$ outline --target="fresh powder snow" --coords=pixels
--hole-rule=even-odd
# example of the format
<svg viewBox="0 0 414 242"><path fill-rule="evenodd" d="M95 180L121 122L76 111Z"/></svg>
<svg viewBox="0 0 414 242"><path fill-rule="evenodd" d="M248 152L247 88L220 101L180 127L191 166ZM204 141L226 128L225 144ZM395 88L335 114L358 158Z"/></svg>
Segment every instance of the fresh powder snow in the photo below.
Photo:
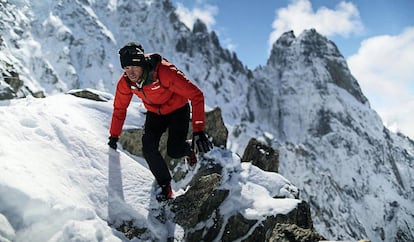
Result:
<svg viewBox="0 0 414 242"><path fill-rule="evenodd" d="M56 94L43 99L27 98L0 102L0 127L2 136L0 143L0 241L126 241L127 237L113 228L125 221L135 221L136 226L148 229L162 241L166 239L168 231L156 221L150 218L150 195L154 179L144 159L129 155L121 149L113 150L106 145L112 112L112 98L110 94L100 93L111 100L107 102L99 102L76 97L68 94ZM216 148L206 155L221 163L225 170L237 171L224 178L223 187L230 190L230 195L223 203L221 209L224 214L237 210L241 211L246 218L259 219L270 214L286 213L295 208L299 200L293 199L273 199L274 196L289 194L289 181L277 173L265 172L248 163L241 164L238 156L227 150ZM142 102L133 100L129 108L125 128L142 127L144 118ZM183 194L186 189L179 184L173 183L176 196ZM183 239L183 229L177 224L174 231L176 239Z"/></svg>

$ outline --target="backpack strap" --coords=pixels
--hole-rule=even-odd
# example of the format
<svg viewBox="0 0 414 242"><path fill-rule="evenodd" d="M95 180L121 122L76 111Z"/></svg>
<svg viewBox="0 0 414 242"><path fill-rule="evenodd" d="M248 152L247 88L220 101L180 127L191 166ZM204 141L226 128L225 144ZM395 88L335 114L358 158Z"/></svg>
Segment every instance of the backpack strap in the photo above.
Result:
<svg viewBox="0 0 414 242"><path fill-rule="evenodd" d="M164 58L160 55L156 53L146 56L146 58L147 64L144 70L143 77L144 81L141 83L137 85L140 90L143 86L151 84L158 81L163 88L167 88L169 87L163 85L161 81L158 77L158 71L159 65L157 65L161 62L167 63L167 65L172 65L168 60ZM127 76L126 78L127 82L132 86L132 80L131 82Z"/></svg>
<svg viewBox="0 0 414 242"><path fill-rule="evenodd" d="M158 63L162 62L170 64L167 59L156 53L155 54L151 54L148 58L148 62L150 67L149 76L148 75L149 80L151 77L151 83L157 81L158 81L163 88L169 88L166 86L164 86L160 79L158 77L158 70L159 66Z"/></svg>
<svg viewBox="0 0 414 242"><path fill-rule="evenodd" d="M144 68L143 75L143 82L142 80L139 84L138 82L138 89L142 89L143 86L151 84L157 81L157 78L155 74L157 73L157 72L156 68L158 63L160 62L162 57L158 54L152 54L146 56L146 64Z"/></svg>

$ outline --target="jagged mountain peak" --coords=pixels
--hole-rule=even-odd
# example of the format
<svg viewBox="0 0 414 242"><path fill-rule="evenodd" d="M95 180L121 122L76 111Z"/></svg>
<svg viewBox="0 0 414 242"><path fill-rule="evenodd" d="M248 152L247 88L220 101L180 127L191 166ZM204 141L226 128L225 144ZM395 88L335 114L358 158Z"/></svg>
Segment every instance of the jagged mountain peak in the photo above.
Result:
<svg viewBox="0 0 414 242"><path fill-rule="evenodd" d="M283 33L277 40L274 44L275 45L286 46L290 46L292 42L296 39L296 36L295 36L293 31L290 31ZM272 48L276 48L275 46Z"/></svg>
<svg viewBox="0 0 414 242"><path fill-rule="evenodd" d="M275 42L266 66L259 68L254 72L254 76L262 81L253 83L254 89L249 93L250 99L256 101L248 103L250 110L259 110L253 112L262 121L261 128L275 130L277 139L295 142L304 138L308 135L306 131L311 131L317 136L328 132L331 128L326 121L326 113L345 117L356 111L369 108L368 102L361 90L357 81L350 72L344 59L333 42L313 30L306 30L297 37L290 31L285 33ZM378 116L372 112L376 125L376 130L382 131L382 123ZM349 122L343 118L341 122L346 126ZM300 112L295 111L300 108Z"/></svg>
<svg viewBox="0 0 414 242"><path fill-rule="evenodd" d="M353 96L360 102L364 104L368 104L368 100L363 94L361 89L357 81L352 75L345 60L334 43L313 29L305 30L296 38L293 31L286 32L276 41L272 48L270 56L267 62L267 68L271 69L270 72L276 71L280 73L293 70L303 71L308 70L314 74L314 78L310 79L317 82L314 84L320 89L326 89L328 84L332 83L345 90Z"/></svg>
<svg viewBox="0 0 414 242"><path fill-rule="evenodd" d="M280 51L285 52L289 50L294 52L289 53L298 56L302 56L308 59L309 64L311 64L311 58L338 58L342 57L343 58L341 54L335 44L324 36L320 34L314 29L310 29L308 30L304 30L297 38L293 31L289 31L282 34L280 38L273 44L269 59L268 60L268 65L275 64L280 57Z"/></svg>
<svg viewBox="0 0 414 242"><path fill-rule="evenodd" d="M260 121L258 128L275 136L263 135L263 139L278 147L281 159L281 173L293 180L299 180L302 185L302 195L312 201L316 201L315 214L328 225L327 232L338 239L367 237L374 241L405 241L413 238L414 232L402 224L408 223L412 214L407 206L414 195L407 187L412 186L413 180L406 170L412 170L414 151L412 144L391 133L386 129L377 113L370 108L367 98L363 94L356 79L352 76L345 60L333 42L313 30L306 30L297 37L291 32L284 33L274 45L266 66L256 70L254 74L260 81L255 83L249 94L249 108ZM354 229L346 229L340 232L331 226L333 224L349 224ZM345 212L346 217L330 216L328 210ZM395 216L393 207L399 206L399 217ZM392 226L388 227L389 223L400 224L397 231ZM340 202L339 207L330 202L326 200ZM386 222L382 219L392 214ZM395 199L399 205L392 205ZM374 213L379 216L370 217ZM329 216L329 220L321 219ZM396 155L400 152L406 155Z"/></svg>
<svg viewBox="0 0 414 242"><path fill-rule="evenodd" d="M193 33L208 33L207 27L206 24L199 19L197 19L193 25Z"/></svg>

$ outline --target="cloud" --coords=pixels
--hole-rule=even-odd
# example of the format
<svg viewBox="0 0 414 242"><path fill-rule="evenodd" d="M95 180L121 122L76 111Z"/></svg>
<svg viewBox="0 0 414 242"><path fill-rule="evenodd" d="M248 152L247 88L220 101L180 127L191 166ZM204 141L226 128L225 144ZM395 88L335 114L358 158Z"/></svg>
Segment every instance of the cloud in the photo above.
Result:
<svg viewBox="0 0 414 242"><path fill-rule="evenodd" d="M210 31L213 25L214 26L216 22L215 17L218 13L218 7L212 5L199 3L197 4L201 6L199 7L195 7L191 9L190 9L186 7L181 3L177 3L177 5L176 12L180 19L188 28L192 29L194 22L198 19L202 20L207 26L207 27Z"/></svg>
<svg viewBox="0 0 414 242"><path fill-rule="evenodd" d="M414 27L408 27L401 34L393 36L387 35L377 36L364 40L361 44L357 54L350 56L347 61L351 71L360 84L363 91L370 101L371 105L379 114L388 128L394 131L400 131L414 139L414 126L411 124L414 119L414 34Z"/></svg>
<svg viewBox="0 0 414 242"><path fill-rule="evenodd" d="M219 10L218 6L203 3L202 0L195 1L197 7L191 8L193 9L188 8L181 3L177 3L176 12L180 19L188 28L192 29L194 22L198 19L202 20L207 26L210 31L212 30L216 23L215 16L218 14ZM214 30L218 36L223 38L223 42L225 47L231 51L235 51L237 48L237 44L234 44L232 38L220 36L222 32L226 32L221 26L220 29L214 29Z"/></svg>
<svg viewBox="0 0 414 242"><path fill-rule="evenodd" d="M234 41L230 38L225 38L223 41L223 43L226 49L228 49L230 51L235 51L237 49L238 45L232 42Z"/></svg>
<svg viewBox="0 0 414 242"><path fill-rule="evenodd" d="M292 30L297 34L300 34L303 30L313 28L323 35L330 36L336 35L347 36L353 33L359 33L364 29L360 19L359 12L353 3L341 2L338 4L334 10L323 7L319 8L317 11L313 11L311 3L309 0L295 0L285 8L276 9L276 17L272 24L273 29L274 29L269 38L269 46L272 46L273 44L284 32Z"/></svg>

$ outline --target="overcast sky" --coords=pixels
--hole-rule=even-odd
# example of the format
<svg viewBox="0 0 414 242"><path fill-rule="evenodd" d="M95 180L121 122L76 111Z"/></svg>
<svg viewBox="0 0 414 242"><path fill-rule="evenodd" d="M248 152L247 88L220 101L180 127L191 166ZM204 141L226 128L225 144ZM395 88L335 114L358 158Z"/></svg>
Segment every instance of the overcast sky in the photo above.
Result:
<svg viewBox="0 0 414 242"><path fill-rule="evenodd" d="M393 131L399 131L414 139L414 125L410 124L414 121L414 16L412 12L414 8L414 0L378 0L374 1L362 0L343 1L335 0L262 0L257 2L246 0L173 0L180 18L190 29L197 17L205 22L209 29L216 32L223 46L235 52L243 63L252 69L260 65L265 65L272 45L282 33L292 30L298 35L305 29L314 28L321 34L335 42L341 52L347 60L350 70L358 81L364 93L371 103L371 107L379 113L383 120L385 125Z"/></svg>

